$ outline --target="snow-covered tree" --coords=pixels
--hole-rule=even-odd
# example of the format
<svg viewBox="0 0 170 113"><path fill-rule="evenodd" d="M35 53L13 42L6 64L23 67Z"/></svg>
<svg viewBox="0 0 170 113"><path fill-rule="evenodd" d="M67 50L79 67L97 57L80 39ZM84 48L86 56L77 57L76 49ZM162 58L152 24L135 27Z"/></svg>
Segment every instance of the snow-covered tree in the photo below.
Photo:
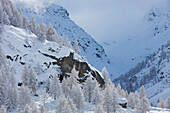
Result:
<svg viewBox="0 0 170 113"><path fill-rule="evenodd" d="M85 96L85 101L91 103L92 99L93 91L94 91L94 87L99 84L97 82L96 80L92 80L92 78L90 77L88 77L86 82L83 88L84 98ZM98 87L99 86L97 86L97 87Z"/></svg>
<svg viewBox="0 0 170 113"><path fill-rule="evenodd" d="M22 87L20 89L18 100L18 106L19 110L21 110L22 111L24 107L28 104L28 105L32 104L32 100L30 91L27 86L22 85Z"/></svg>
<svg viewBox="0 0 170 113"><path fill-rule="evenodd" d="M36 21L34 17L32 17L29 23L29 31L30 29L32 33L35 33L37 29L37 26Z"/></svg>
<svg viewBox="0 0 170 113"><path fill-rule="evenodd" d="M68 102L69 106L70 105L72 112L73 113L77 113L78 111L75 104L74 104L73 100L69 97L67 98Z"/></svg>
<svg viewBox="0 0 170 113"><path fill-rule="evenodd" d="M165 108L170 109L170 98L169 96L165 102Z"/></svg>
<svg viewBox="0 0 170 113"><path fill-rule="evenodd" d="M137 106L140 100L139 99L139 95L137 91L135 91L134 95L134 99L135 107L136 109L136 104Z"/></svg>
<svg viewBox="0 0 170 113"><path fill-rule="evenodd" d="M99 88L99 85L96 85L94 88L94 90L92 96L92 104L96 105L101 104L103 100L103 96L102 95Z"/></svg>
<svg viewBox="0 0 170 113"><path fill-rule="evenodd" d="M7 86L8 88L7 79L4 71L1 67L0 72L0 105L5 104L5 100L6 101L4 97L5 97L7 89L8 89Z"/></svg>
<svg viewBox="0 0 170 113"><path fill-rule="evenodd" d="M29 73L30 78L29 81L29 88L30 88L32 93L36 94L37 87L36 89L37 86L36 75L33 68L31 66Z"/></svg>
<svg viewBox="0 0 170 113"><path fill-rule="evenodd" d="M71 48L72 48L72 46L69 40L68 41L68 36L65 41L64 46Z"/></svg>
<svg viewBox="0 0 170 113"><path fill-rule="evenodd" d="M29 69L27 64L25 64L24 69L22 75L22 81L23 85L28 86L29 86L30 76L30 69Z"/></svg>
<svg viewBox="0 0 170 113"><path fill-rule="evenodd" d="M105 67L102 69L102 74L104 78L105 82L105 83L106 88L108 84L110 86L112 83L110 79L107 71Z"/></svg>
<svg viewBox="0 0 170 113"><path fill-rule="evenodd" d="M128 97L128 98L127 102L128 100L127 104L128 102L127 106L133 109L135 108L135 104L137 103L134 102L134 98L135 98L133 93L130 93Z"/></svg>
<svg viewBox="0 0 170 113"><path fill-rule="evenodd" d="M18 103L17 98L17 94L18 96L17 90L10 85L9 85L7 90L6 93L6 107L8 111L11 111L16 109L17 107L17 101Z"/></svg>
<svg viewBox="0 0 170 113"><path fill-rule="evenodd" d="M47 29L47 34L46 32L47 40L50 41L57 41L57 34L55 29L52 24L49 24L48 28Z"/></svg>
<svg viewBox="0 0 170 113"><path fill-rule="evenodd" d="M78 85L77 86L73 86L73 88L72 88L70 97L72 98L74 103L76 106L78 110L79 111L83 110L84 106L85 106L84 97L81 87Z"/></svg>
<svg viewBox="0 0 170 113"><path fill-rule="evenodd" d="M136 106L136 112L139 113L147 113L145 112L149 111L149 106L150 106L147 98L146 97L145 93L145 89L143 85L140 90L140 95L139 102Z"/></svg>
<svg viewBox="0 0 170 113"><path fill-rule="evenodd" d="M41 113L47 113L48 109L47 102L47 97L46 90L44 88L42 96L40 97L41 99L41 104L40 109Z"/></svg>
<svg viewBox="0 0 170 113"><path fill-rule="evenodd" d="M23 111L21 112L24 113L32 113L32 108L27 104L26 104Z"/></svg>
<svg viewBox="0 0 170 113"><path fill-rule="evenodd" d="M71 107L68 102L66 98L64 97L66 96L62 96L58 99L57 104L55 109L55 113L73 113Z"/></svg>
<svg viewBox="0 0 170 113"><path fill-rule="evenodd" d="M57 72L55 73L50 86L50 95L55 99L59 97L62 93L62 92L61 88L60 83Z"/></svg>
<svg viewBox="0 0 170 113"><path fill-rule="evenodd" d="M112 86L107 86L105 89L104 100L103 105L103 109L104 107L105 112L109 113L112 112L116 113L117 112L121 109L120 108L118 101L118 96L116 92L114 87Z"/></svg>
<svg viewBox="0 0 170 113"><path fill-rule="evenodd" d="M39 31L37 37L38 37L38 41L39 39L42 43L45 42L46 38L46 34L47 28L45 24L41 23L40 26Z"/></svg>
<svg viewBox="0 0 170 113"><path fill-rule="evenodd" d="M159 103L158 102L158 107L163 108L165 107L164 104L163 98L162 97Z"/></svg>
<svg viewBox="0 0 170 113"><path fill-rule="evenodd" d="M119 95L122 95L122 90L120 84L120 82L117 87L117 91Z"/></svg>
<svg viewBox="0 0 170 113"><path fill-rule="evenodd" d="M73 85L77 85L77 83L78 71L76 71L75 66L74 66L71 72L70 77L69 79L68 77L69 86L71 90L73 86Z"/></svg>
<svg viewBox="0 0 170 113"><path fill-rule="evenodd" d="M29 22L26 16L23 16L22 19L23 19L22 22L22 28L27 29L28 29L29 25Z"/></svg>
<svg viewBox="0 0 170 113"><path fill-rule="evenodd" d="M145 89L143 85L142 86L140 89L140 98L147 96L145 94Z"/></svg>
<svg viewBox="0 0 170 113"><path fill-rule="evenodd" d="M12 68L10 76L8 79L9 79L8 82L9 80L8 88L6 90L5 98L7 110L10 111L15 110L17 108L17 104L18 100L17 102L18 97L18 93L17 89L16 84L14 73L14 69Z"/></svg>
<svg viewBox="0 0 170 113"><path fill-rule="evenodd" d="M80 52L79 46L77 40L74 41L73 49L78 55Z"/></svg>
<svg viewBox="0 0 170 113"><path fill-rule="evenodd" d="M71 91L69 83L69 79L63 79L61 86L62 92L66 97L70 96L70 91Z"/></svg>
<svg viewBox="0 0 170 113"><path fill-rule="evenodd" d="M95 107L94 112L95 113L105 113L103 109L103 106L100 104L99 104Z"/></svg>

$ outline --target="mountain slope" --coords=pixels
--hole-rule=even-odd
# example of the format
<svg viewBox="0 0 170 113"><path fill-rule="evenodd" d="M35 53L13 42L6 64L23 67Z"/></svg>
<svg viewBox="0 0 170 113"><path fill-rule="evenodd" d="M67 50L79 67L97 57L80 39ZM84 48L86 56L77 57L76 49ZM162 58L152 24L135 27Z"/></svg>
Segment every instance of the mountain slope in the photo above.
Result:
<svg viewBox="0 0 170 113"><path fill-rule="evenodd" d="M18 83L20 82L23 68L24 68L24 64L27 63L28 65L33 67L36 71L36 73L39 73L38 78L38 82L43 82L47 80L56 70L63 76L67 76L70 72L73 67L75 66L76 70L79 71L79 78L77 78L81 81L85 81L83 80L87 78L85 77L92 76L98 78L98 80L104 83L104 82L101 75L99 71L98 71L87 62L84 58L79 55L75 54L73 50L67 47L61 46L54 42L50 42L46 41L45 43L41 43L34 34L33 34L29 31L11 26L5 26L5 29L2 35L0 35L1 39L0 43L2 47L6 54L6 56L8 60L11 64L11 66L15 67L17 77L16 78ZM39 69L40 72L38 72L38 67Z"/></svg>
<svg viewBox="0 0 170 113"><path fill-rule="evenodd" d="M126 73L122 75L118 78L113 81L116 83L120 83L123 88L129 91L132 91L139 90L139 88L143 85L145 86L146 90L146 94L150 101L151 105L156 106L157 106L157 104L161 98L162 97L165 101L168 97L170 92L169 88L170 90L170 62L169 64L170 56L170 42L169 40L166 44L161 46L162 47L158 49L158 51L150 55L143 61L139 63L133 68Z"/></svg>
<svg viewBox="0 0 170 113"><path fill-rule="evenodd" d="M106 54L107 54L109 58L111 63L116 69L115 74L118 76L113 76L112 79L113 79L126 72L133 67L139 62L140 62L145 59L145 57L151 54L156 51L160 47L170 40L170 13L168 9L165 10L161 9L152 9L144 15L143 19L139 20L139 25L134 26L136 27L130 26L129 27L130 30L127 30L127 33L120 33L120 37L114 37L114 38L107 41L107 40L102 42L103 47L105 48Z"/></svg>
<svg viewBox="0 0 170 113"><path fill-rule="evenodd" d="M39 7L39 10L34 9L34 8L24 5L24 2L18 2L17 1L16 6L21 8L22 13L28 17L29 20L32 16L34 16L37 22L40 23L42 22L48 24L46 25L52 24L56 30L58 35L61 36L68 37L68 38L72 43L73 45L74 40L77 40L79 44L80 52L81 55L86 57L88 61L91 65L94 65L97 69L101 70L104 66L109 67L109 59L108 59L102 46L97 43L94 39L81 28L77 25L69 18L69 14L66 9L58 5L52 4L49 6Z"/></svg>

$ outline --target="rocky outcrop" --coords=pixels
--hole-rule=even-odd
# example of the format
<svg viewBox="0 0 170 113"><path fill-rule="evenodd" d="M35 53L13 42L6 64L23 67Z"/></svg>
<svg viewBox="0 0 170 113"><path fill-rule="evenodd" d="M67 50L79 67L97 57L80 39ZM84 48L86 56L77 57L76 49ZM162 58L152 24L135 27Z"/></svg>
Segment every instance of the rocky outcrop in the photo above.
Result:
<svg viewBox="0 0 170 113"><path fill-rule="evenodd" d="M54 62L46 63L45 61L44 65L45 63L48 69L50 66L51 65L56 65L60 66L61 72L62 70L62 75L61 75L62 77L60 77L62 81L62 78L65 77L70 76L67 74L72 72L71 71L73 68L74 66L76 70L77 71L79 72L78 77L78 81L82 83L83 82L91 75L95 78L102 87L104 85L104 81L100 74L99 74L97 70L92 70L88 64L87 62L81 62L75 59L74 58L74 53L70 53L70 55L66 57L60 58L56 58L55 56L49 55L45 53L43 53L39 51L42 54L47 57L49 57L55 60Z"/></svg>

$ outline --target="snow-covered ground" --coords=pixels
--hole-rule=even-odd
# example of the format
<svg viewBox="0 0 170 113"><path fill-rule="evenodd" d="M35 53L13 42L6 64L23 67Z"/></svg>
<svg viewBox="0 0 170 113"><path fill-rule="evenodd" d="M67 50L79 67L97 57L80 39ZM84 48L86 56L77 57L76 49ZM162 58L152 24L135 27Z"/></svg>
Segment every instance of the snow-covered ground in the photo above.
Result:
<svg viewBox="0 0 170 113"><path fill-rule="evenodd" d="M73 44L74 40L76 40L78 41L80 50L80 55L85 56L89 63L96 68L101 71L104 66L108 67L109 73L112 69L110 63L109 65L109 60L102 46L100 45L88 34L80 27L77 25L70 19L68 11L61 6L54 4L52 4L49 6L38 7L38 10L32 8L32 5L28 5L23 2L25 1L18 1L16 2L14 1L17 7L20 7L23 15L27 16L28 19L30 19L33 15L38 23L42 23L42 22L48 25L51 24L53 25L56 30L58 35L61 36L68 37L68 38Z"/></svg>

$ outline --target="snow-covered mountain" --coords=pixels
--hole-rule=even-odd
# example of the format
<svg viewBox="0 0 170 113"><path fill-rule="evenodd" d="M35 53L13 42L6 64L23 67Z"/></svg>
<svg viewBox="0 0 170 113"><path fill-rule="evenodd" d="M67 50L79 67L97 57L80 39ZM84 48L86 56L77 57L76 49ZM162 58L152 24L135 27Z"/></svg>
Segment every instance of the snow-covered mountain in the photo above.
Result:
<svg viewBox="0 0 170 113"><path fill-rule="evenodd" d="M146 13L143 17L138 23L138 25L133 26L129 26L129 30L127 30L127 33L120 33L120 37L116 37L112 39L106 40L102 42L100 42L104 48L106 52L115 71L115 76L112 77L112 79L119 76L124 73L126 72L133 67L143 60L149 55L153 53L154 52L168 41L170 40L170 12L168 9L164 9L154 8L153 9Z"/></svg>
<svg viewBox="0 0 170 113"><path fill-rule="evenodd" d="M129 91L132 91L139 90L139 88L143 85L145 86L146 90L146 94L150 101L151 105L157 106L157 104L162 97L165 101L168 97L170 92L170 62L169 64L170 56L170 41L169 41L164 45L163 45L155 52L146 57L146 59L136 65L137 66L133 68L126 73L122 75L118 78L113 81L116 83L120 83L123 88Z"/></svg>
<svg viewBox="0 0 170 113"><path fill-rule="evenodd" d="M58 35L68 37L68 38L73 44L74 40L76 40L78 41L80 50L80 55L85 56L89 63L94 66L99 70L101 70L104 66L109 67L110 63L108 58L102 46L100 45L88 34L80 27L77 25L70 19L68 11L61 6L53 4L46 6L38 7L38 10L32 7L32 5L25 5L24 2L17 2L15 3L17 7L21 8L21 12L29 19L33 16L34 16L37 22L40 23L42 22L48 24L46 25L52 24L56 30ZM112 69L110 68L109 68L110 70Z"/></svg>
<svg viewBox="0 0 170 113"><path fill-rule="evenodd" d="M23 68L25 63L34 68L39 75L38 76L38 82L46 82L46 81L56 70L62 74L63 76L68 75L68 74L75 65L76 70L80 70L79 76L79 80L82 81L88 76L92 76L97 77L102 81L102 77L99 71L93 67L81 56L77 54L71 49L67 47L63 46L61 46L58 44L54 42L50 42L46 41L46 43L42 43L38 40L36 36L29 31L11 26L5 26L5 29L2 35L0 35L1 39L1 44L2 48L5 52L6 56L12 67L15 67L17 80L18 83L21 82L21 77ZM68 73L66 74L63 73Z"/></svg>

